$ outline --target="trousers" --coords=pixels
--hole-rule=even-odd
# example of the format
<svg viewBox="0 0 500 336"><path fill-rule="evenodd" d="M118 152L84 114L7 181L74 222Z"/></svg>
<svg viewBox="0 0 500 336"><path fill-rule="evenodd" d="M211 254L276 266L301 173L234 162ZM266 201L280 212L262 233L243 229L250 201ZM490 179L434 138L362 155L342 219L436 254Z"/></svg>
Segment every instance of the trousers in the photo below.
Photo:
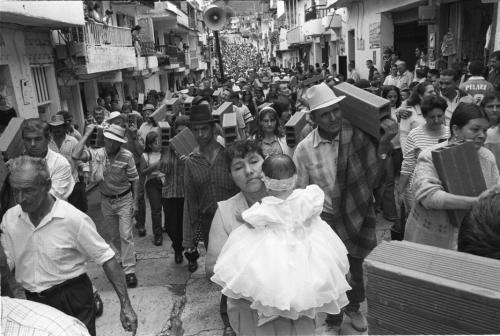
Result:
<svg viewBox="0 0 500 336"><path fill-rule="evenodd" d="M145 189L149 200L151 210L152 228L154 237L162 236L162 181L158 178L152 178L147 181L145 185Z"/></svg>
<svg viewBox="0 0 500 336"><path fill-rule="evenodd" d="M165 221L164 225L166 229L166 231L172 242L172 247L175 252L182 252L183 248L182 246L183 234L183 218L184 198L163 198L162 201Z"/></svg>

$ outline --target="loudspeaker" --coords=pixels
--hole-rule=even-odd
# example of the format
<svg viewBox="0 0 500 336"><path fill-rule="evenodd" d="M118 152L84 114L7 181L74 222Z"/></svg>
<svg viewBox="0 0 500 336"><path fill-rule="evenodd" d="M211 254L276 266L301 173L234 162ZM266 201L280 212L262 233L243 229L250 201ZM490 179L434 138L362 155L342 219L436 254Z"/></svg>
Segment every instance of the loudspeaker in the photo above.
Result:
<svg viewBox="0 0 500 336"><path fill-rule="evenodd" d="M222 29L225 25L227 21L227 17L226 12L223 8L216 5L211 5L206 8L204 12L203 17L205 23L209 29L217 31Z"/></svg>

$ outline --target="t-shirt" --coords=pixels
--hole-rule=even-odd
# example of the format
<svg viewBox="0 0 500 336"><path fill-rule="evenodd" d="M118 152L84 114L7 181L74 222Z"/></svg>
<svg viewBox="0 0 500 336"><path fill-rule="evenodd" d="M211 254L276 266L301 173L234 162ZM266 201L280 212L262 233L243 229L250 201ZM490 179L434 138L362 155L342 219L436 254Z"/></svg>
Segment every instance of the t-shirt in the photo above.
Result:
<svg viewBox="0 0 500 336"><path fill-rule="evenodd" d="M472 76L465 82L459 87L473 97L476 104L479 105L487 94L494 92L494 86L483 77L481 76Z"/></svg>

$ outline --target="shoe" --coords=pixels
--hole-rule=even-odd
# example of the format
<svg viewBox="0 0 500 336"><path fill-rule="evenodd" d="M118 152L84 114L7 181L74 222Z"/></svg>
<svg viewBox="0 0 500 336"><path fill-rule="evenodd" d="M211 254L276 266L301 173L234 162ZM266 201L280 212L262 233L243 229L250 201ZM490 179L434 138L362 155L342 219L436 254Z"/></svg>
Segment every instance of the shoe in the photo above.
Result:
<svg viewBox="0 0 500 336"><path fill-rule="evenodd" d="M129 273L131 274L126 274L126 279L127 287L129 288L133 288L137 287L138 282L135 273Z"/></svg>
<svg viewBox="0 0 500 336"><path fill-rule="evenodd" d="M94 293L94 297L95 313L96 317L100 317L103 313L103 303L101 298L98 292L97 291Z"/></svg>
<svg viewBox="0 0 500 336"><path fill-rule="evenodd" d="M223 331L222 336L236 336L236 334L234 330L233 330L231 326L226 326Z"/></svg>
<svg viewBox="0 0 500 336"><path fill-rule="evenodd" d="M188 261L188 271L192 273L196 271L198 267L197 259L199 258L199 252L196 250L192 251L194 252L190 252L186 251L184 254L186 258Z"/></svg>
<svg viewBox="0 0 500 336"><path fill-rule="evenodd" d="M183 261L183 257L182 252L175 252L175 263L178 264L182 263Z"/></svg>
<svg viewBox="0 0 500 336"><path fill-rule="evenodd" d="M363 314L361 312L357 311L347 311L346 309L345 313L350 319L352 325L354 329L360 332L363 332L367 330L367 321Z"/></svg>
<svg viewBox="0 0 500 336"><path fill-rule="evenodd" d="M161 236L156 236L154 239L154 245L157 246L161 246L163 241L163 237L160 235Z"/></svg>
<svg viewBox="0 0 500 336"><path fill-rule="evenodd" d="M143 237L146 236L146 229L142 228L138 228L138 233L139 237Z"/></svg>

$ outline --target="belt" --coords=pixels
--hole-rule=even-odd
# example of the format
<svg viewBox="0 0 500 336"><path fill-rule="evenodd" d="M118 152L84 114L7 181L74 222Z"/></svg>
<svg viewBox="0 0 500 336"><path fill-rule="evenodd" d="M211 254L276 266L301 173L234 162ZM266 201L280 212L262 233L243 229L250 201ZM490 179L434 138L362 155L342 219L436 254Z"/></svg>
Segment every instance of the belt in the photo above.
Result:
<svg viewBox="0 0 500 336"><path fill-rule="evenodd" d="M113 199L117 199L122 197L128 194L131 190L130 188L125 191L119 194L115 195L107 195L102 193L103 196L107 198Z"/></svg>
<svg viewBox="0 0 500 336"><path fill-rule="evenodd" d="M59 284L53 286L43 291L38 293L25 290L26 293L30 295L35 296L39 298L44 298L49 296L55 292L63 288L67 287L80 281L86 278L88 274L85 273L81 274L81 275L71 279L65 281Z"/></svg>

